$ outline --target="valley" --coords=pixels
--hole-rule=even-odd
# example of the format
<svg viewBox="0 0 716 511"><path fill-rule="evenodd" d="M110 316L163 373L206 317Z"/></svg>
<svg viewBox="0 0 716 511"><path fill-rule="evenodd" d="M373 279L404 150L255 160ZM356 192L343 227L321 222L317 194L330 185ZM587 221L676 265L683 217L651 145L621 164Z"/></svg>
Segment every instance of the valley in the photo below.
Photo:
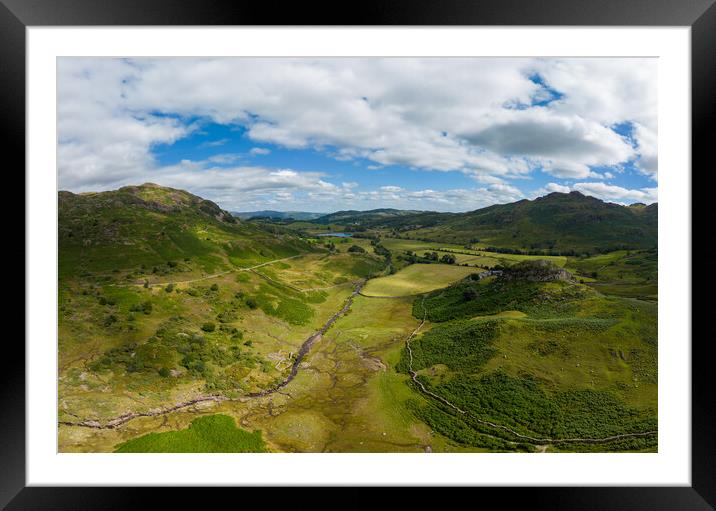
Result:
<svg viewBox="0 0 716 511"><path fill-rule="evenodd" d="M576 193L560 194L458 214L394 210L350 211L321 216L242 213L240 219L209 201L180 190L147 184L108 192L59 195L58 439L60 452L648 452L657 451L657 317L658 295L656 206L630 207L611 204Z"/></svg>

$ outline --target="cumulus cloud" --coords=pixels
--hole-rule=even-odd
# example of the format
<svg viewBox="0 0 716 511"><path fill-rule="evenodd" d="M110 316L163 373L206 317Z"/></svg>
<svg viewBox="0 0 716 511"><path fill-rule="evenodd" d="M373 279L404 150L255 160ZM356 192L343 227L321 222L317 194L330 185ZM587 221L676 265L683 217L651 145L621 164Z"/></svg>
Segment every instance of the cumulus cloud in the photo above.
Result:
<svg viewBox="0 0 716 511"><path fill-rule="evenodd" d="M253 147L249 152L250 154L255 156L258 155L266 155L270 154L271 151L269 149L258 147Z"/></svg>
<svg viewBox="0 0 716 511"><path fill-rule="evenodd" d="M572 186L574 190L605 200L613 200L620 201L652 203L657 201L657 188L629 189L600 182L581 182Z"/></svg>
<svg viewBox="0 0 716 511"><path fill-rule="evenodd" d="M253 177L284 191L290 181L318 201L339 190L345 200L361 201L360 191L331 183L331 176L259 167L236 167L241 155L218 153L200 165L201 172L191 169L189 163L164 168L154 159L153 150L158 144L171 144L195 132L205 120L240 128L253 143L319 151L339 161L368 160L367 170L399 165L417 170L465 173L483 186L452 195L425 189L419 200L436 202L460 198L462 205L481 203L482 199L469 199L472 193L496 202L523 194L507 182L541 170L559 179L608 178L592 170L595 166L620 168L630 161L644 176L657 180L656 62L652 59L508 59L328 58L324 59L200 58L122 59L58 58L58 169L61 188L78 191L111 188L125 183L149 181L153 175L211 193L221 183ZM633 123L633 143L614 132L610 126L626 122ZM376 190L391 200L403 200L407 190ZM270 148L253 147L246 156L269 155ZM205 142L203 147L220 147L227 139ZM285 192L295 201L297 191Z"/></svg>
<svg viewBox="0 0 716 511"><path fill-rule="evenodd" d="M612 202L625 203L642 202L648 204L653 203L658 201L657 187L652 188L648 187L637 189L630 189L615 185L612 185L601 182L579 182L570 186L562 185L555 183L549 183L543 187L533 191L530 195L532 199L552 192L567 193L575 191L607 201Z"/></svg>
<svg viewBox="0 0 716 511"><path fill-rule="evenodd" d="M657 133L654 131L640 124L634 124L634 137L637 143L639 153L639 157L637 161L637 166L640 171L655 180L657 179L658 167L658 154Z"/></svg>
<svg viewBox="0 0 716 511"><path fill-rule="evenodd" d="M538 161L543 169L553 175L564 178L583 178L591 175L590 166L603 165L615 165L633 158L635 154L634 150L625 140L612 130L596 122L573 115L560 115L542 107L525 110L502 110L485 116L478 122L485 127L472 133L465 134L465 138L472 143L489 149L496 153L511 156L519 155L529 157L533 162Z"/></svg>

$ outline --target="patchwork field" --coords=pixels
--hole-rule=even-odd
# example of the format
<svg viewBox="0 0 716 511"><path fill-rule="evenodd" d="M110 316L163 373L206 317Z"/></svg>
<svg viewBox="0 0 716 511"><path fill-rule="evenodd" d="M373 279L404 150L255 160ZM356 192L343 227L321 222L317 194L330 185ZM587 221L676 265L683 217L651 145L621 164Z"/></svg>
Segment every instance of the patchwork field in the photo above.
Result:
<svg viewBox="0 0 716 511"><path fill-rule="evenodd" d="M373 279L365 286L362 292L365 296L382 297L395 297L416 295L444 287L476 271L472 268L440 264L413 264L392 275Z"/></svg>

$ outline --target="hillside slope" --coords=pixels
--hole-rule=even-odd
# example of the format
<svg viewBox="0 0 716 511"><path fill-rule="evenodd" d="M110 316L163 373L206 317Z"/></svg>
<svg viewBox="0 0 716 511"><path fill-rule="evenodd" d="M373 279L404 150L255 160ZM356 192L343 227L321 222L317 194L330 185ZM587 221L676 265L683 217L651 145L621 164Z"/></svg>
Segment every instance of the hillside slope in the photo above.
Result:
<svg viewBox="0 0 716 511"><path fill-rule="evenodd" d="M367 227L393 229L403 237L424 239L449 243L474 243L503 248L589 252L612 250L622 248L653 248L657 246L657 231L658 205L629 207L603 201L577 192L561 193L556 192L533 200L523 200L508 204L495 205L465 213L442 213L426 212L400 215L395 214L379 217L375 215L352 216L351 219ZM334 222L340 222L340 218L334 218Z"/></svg>
<svg viewBox="0 0 716 511"><path fill-rule="evenodd" d="M183 191L148 183L140 186L127 186L114 191L77 194L61 190L58 195L59 222L58 231L60 276L86 272L102 272L162 264L169 261L190 259L207 271L231 265L242 265L290 256L309 249L305 243L276 227L268 228L241 222L212 202Z"/></svg>
<svg viewBox="0 0 716 511"><path fill-rule="evenodd" d="M407 217L411 217L422 212L414 210L402 210L387 208L377 209L364 211L350 210L340 211L322 216L314 220L315 223L324 224L366 225L371 225L380 224Z"/></svg>

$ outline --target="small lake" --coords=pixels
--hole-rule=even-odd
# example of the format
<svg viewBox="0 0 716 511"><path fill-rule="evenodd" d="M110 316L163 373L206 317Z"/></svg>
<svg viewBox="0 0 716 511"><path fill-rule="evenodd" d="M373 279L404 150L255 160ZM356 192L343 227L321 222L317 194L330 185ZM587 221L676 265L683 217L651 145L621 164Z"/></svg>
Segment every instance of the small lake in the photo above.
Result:
<svg viewBox="0 0 716 511"><path fill-rule="evenodd" d="M322 237L328 237L326 236L332 237L336 237L345 238L352 237L352 233L336 232L332 232L330 233L324 233L318 234L315 236Z"/></svg>

